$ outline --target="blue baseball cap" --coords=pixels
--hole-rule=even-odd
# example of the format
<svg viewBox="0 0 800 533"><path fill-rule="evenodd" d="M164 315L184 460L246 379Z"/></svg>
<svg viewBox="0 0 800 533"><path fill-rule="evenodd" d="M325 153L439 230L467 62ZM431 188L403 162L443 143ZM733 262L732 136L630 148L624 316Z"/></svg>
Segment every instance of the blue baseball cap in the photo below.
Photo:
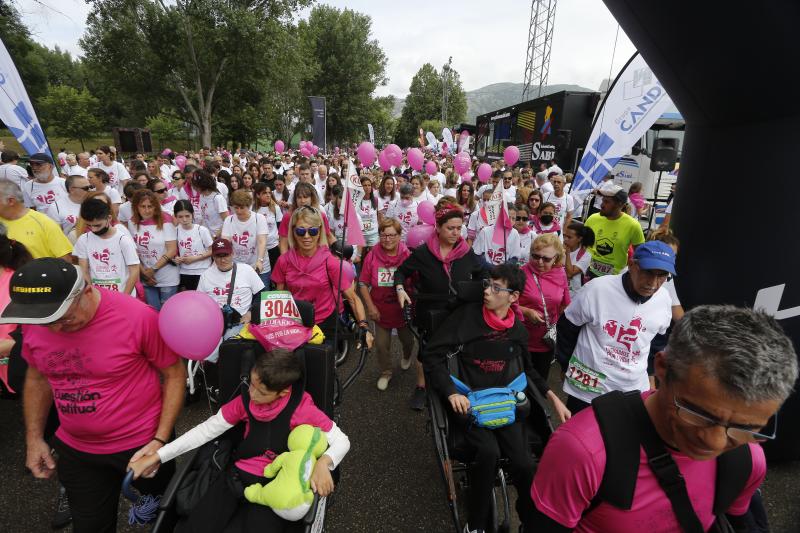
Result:
<svg viewBox="0 0 800 533"><path fill-rule="evenodd" d="M670 273L676 276L675 263L676 255L672 248L667 244L661 241L648 241L637 247L634 253L633 258L643 270L662 270Z"/></svg>

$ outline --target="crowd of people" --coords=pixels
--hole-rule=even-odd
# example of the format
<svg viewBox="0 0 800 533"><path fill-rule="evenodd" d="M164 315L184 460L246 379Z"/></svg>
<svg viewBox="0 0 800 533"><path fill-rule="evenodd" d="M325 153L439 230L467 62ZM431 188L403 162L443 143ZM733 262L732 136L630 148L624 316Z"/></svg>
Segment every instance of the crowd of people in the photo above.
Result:
<svg viewBox="0 0 800 533"><path fill-rule="evenodd" d="M0 171L0 323L0 375L8 392L21 392L7 370L15 349L28 365L24 380L27 464L36 477L58 476L61 484L58 526L72 521L76 531L114 531L120 480L130 467L146 490L157 494L169 479L177 455L210 440L237 423L286 425L282 443L246 441L248 453L236 463L237 475L255 483L268 463L259 454L284 451L287 431L305 423L321 427L331 447L310 479L321 496L334 489L329 473L347 454L348 437L305 396L291 391L298 374L291 357L279 351L255 363L248 400L236 398L205 423L174 441L174 425L182 406L186 372L178 356L158 337L158 310L180 291L200 290L217 302L225 320L220 342L238 335L258 311L257 294L280 289L314 305L316 326L331 340L346 306L378 362L377 389L386 391L398 369L391 357L393 330L401 346L400 372L414 367L416 378L408 405L422 411L429 395L441 398L474 448L467 532L488 530L490 494L498 458L507 457L519 495L516 507L525 531L678 530L686 525L670 498L658 492L662 479L641 452L640 481L630 506L621 508L600 491L609 439L593 414L597 400L614 391L640 391L629 406L667 447L687 482L688 498L704 531L723 515L741 532L752 523L751 500L766 472L759 441L772 438L775 414L797 377L796 355L777 323L765 315L731 307L705 305L684 314L674 283L679 242L666 221L646 234L638 218L650 209L637 182L626 191L607 176L588 199L569 192L573 177L552 161L535 168L495 161L490 179L479 181L477 157L468 172L458 175L451 155L427 151L430 164L417 172L406 162L385 171L342 152L309 157L294 153L210 150L181 154L166 150L152 159L141 153L122 161L112 146L85 153L33 154L24 170L16 153L3 150ZM477 407L451 379L453 356L459 379L472 388L504 387L520 373L527 377L563 424L547 445L536 475L523 419L501 427L482 426L468 417ZM745 446L751 473L727 508L718 511L704 487L714 486L714 458ZM208 497L226 510L199 513L185 531L216 531L233 515L241 497L217 485ZM349 209L353 209L365 244L342 257ZM267 522L279 532L284 522L261 509L244 520L248 532ZM348 176L355 173L364 195L355 205L347 205ZM513 227L494 227L497 192ZM424 203L433 205L434 222L418 242ZM462 287L481 282L478 299L463 305ZM560 378L564 395L555 394L549 383ZM218 359L219 346L206 358L211 364ZM414 307L411 323L403 315L408 305Z"/></svg>

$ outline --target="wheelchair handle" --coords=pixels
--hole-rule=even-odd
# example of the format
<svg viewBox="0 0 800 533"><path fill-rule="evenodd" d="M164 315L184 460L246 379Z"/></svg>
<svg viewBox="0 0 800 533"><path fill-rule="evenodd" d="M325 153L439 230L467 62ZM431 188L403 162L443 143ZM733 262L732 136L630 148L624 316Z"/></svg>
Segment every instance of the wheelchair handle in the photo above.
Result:
<svg viewBox="0 0 800 533"><path fill-rule="evenodd" d="M134 470L128 470L123 480L122 485L122 492L126 499L130 500L133 503L138 503L139 497L132 486L132 483L134 479Z"/></svg>

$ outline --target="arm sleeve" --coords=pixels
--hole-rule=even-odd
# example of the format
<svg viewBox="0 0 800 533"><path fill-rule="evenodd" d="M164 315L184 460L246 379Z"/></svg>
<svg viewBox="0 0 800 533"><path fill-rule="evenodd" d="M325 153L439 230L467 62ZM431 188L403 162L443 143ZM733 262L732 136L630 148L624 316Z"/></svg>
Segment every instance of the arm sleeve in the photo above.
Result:
<svg viewBox="0 0 800 533"><path fill-rule="evenodd" d="M269 232L267 222L265 216L257 213L255 213L256 219L256 235L268 235Z"/></svg>
<svg viewBox="0 0 800 533"><path fill-rule="evenodd" d="M131 238L126 234L121 237L120 246L123 258L127 266L136 265L141 264L136 249L136 247Z"/></svg>
<svg viewBox="0 0 800 533"><path fill-rule="evenodd" d="M232 427L234 426L228 423L220 410L204 422L196 426L187 432L158 450L157 453L162 463L165 463L214 439Z"/></svg>
<svg viewBox="0 0 800 533"><path fill-rule="evenodd" d="M399 285L404 285L407 278L411 277L415 272L419 271L422 266L422 264L415 250L395 271L394 282L395 287Z"/></svg>
<svg viewBox="0 0 800 533"><path fill-rule="evenodd" d="M561 315L557 325L557 338L555 350L555 357L562 369L562 371L566 371L569 360L574 352L575 348L581 328L581 326L572 323L565 313Z"/></svg>
<svg viewBox="0 0 800 533"><path fill-rule="evenodd" d="M132 327L132 331L139 331L140 339L140 350L150 364L159 369L166 368L176 363L179 359L178 355L164 342L159 331L158 322L159 313L150 307L146 307L140 311L142 319L133 321Z"/></svg>
<svg viewBox="0 0 800 533"><path fill-rule="evenodd" d="M79 236L75 244L72 255L80 259L88 259L87 240L86 234ZM138 256L137 261L138 263Z"/></svg>
<svg viewBox="0 0 800 533"><path fill-rule="evenodd" d="M71 254L73 248L71 243L61 229L59 225L47 217L46 221L44 221L48 248L51 257L61 257L65 255Z"/></svg>
<svg viewBox="0 0 800 533"><path fill-rule="evenodd" d="M227 217L226 217L223 223L221 231L221 236L224 238L228 238L232 235L231 224L231 216Z"/></svg>
<svg viewBox="0 0 800 533"><path fill-rule="evenodd" d="M330 470L336 469L350 449L350 441L348 436L334 423L330 430L325 433L328 441L329 446L325 453L327 455L331 458L332 462Z"/></svg>

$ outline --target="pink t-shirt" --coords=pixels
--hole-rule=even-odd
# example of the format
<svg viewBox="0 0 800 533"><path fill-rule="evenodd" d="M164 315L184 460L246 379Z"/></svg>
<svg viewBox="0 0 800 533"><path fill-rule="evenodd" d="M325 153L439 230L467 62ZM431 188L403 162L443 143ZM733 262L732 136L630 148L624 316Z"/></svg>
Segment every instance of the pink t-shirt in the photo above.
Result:
<svg viewBox="0 0 800 533"><path fill-rule="evenodd" d="M289 225L292 217L293 211L290 211L284 215L280 223L278 230L279 237L287 238L288 236ZM321 208L317 208L320 215L322 219L325 230L326 233L330 233L330 227L328 219L326 214Z"/></svg>
<svg viewBox="0 0 800 533"><path fill-rule="evenodd" d="M306 424L317 427L326 432L332 429L333 423L331 419L316 407L309 393L305 392L290 419L290 430L299 425ZM290 387L290 393L279 399L269 404L257 404L250 400L249 409L257 421L268 422L275 419L287 405L290 399L291 391ZM238 396L221 407L221 413L228 423L234 425L241 422L245 422L245 438L249 432L249 418L243 404L241 396ZM235 463L237 467L244 471L259 477L263 476L264 468L274 460L277 454L271 450L265 450L263 454L259 456L239 460Z"/></svg>
<svg viewBox="0 0 800 533"><path fill-rule="evenodd" d="M522 268L526 281L525 287L518 301L521 306L534 309L544 317L541 295L533 278L534 272L538 276L547 306L548 319L551 324L557 323L561 310L570 304L569 284L565 270L562 266L555 266L549 271L545 273L537 273L528 262ZM547 352L551 350L542 340L547 328L545 324L535 325L526 320L522 323L528 332L528 350L532 352Z"/></svg>
<svg viewBox="0 0 800 533"><path fill-rule="evenodd" d="M537 509L560 524L581 533L601 533L611 531L644 531L648 533L672 533L681 529L676 519L670 503L648 464L644 450L640 448L640 462L632 509L625 511L603 502L581 519L600 486L606 463L605 447L593 409L589 408L580 412L559 428L549 441L539 465L531 490L531 496ZM714 523L713 509L717 462L713 460L701 461L693 460L677 451L668 448L686 481L688 494L705 531ZM752 495L764 479L766 472L766 462L762 448L750 443L753 468L744 490L729 509L728 514L738 516L746 512ZM652 391L641 394L645 399Z"/></svg>
<svg viewBox="0 0 800 533"><path fill-rule="evenodd" d="M49 380L60 421L56 436L70 447L86 453L109 454L137 448L149 442L156 433L161 413L162 397L159 370L177 363L178 357L162 340L159 332L157 312L129 295L98 288L101 298L96 314L86 326L76 332L64 333L50 331L47 326L23 325L23 357Z"/></svg>
<svg viewBox="0 0 800 533"><path fill-rule="evenodd" d="M0 313L4 310L10 301L9 284L14 271L8 268L2 268L2 273L0 273ZM2 324L0 327L0 340L5 340L10 339L10 334L18 327L14 324ZM8 385L8 363L7 362L0 362L0 379L11 392L16 392Z"/></svg>
<svg viewBox="0 0 800 533"><path fill-rule="evenodd" d="M291 250L280 256L272 272L271 280L277 283L285 284L286 290L290 291L295 299L311 302L315 308L315 324L321 323L333 312L339 287L346 289L352 286L355 276L350 263L344 260L341 278L341 285L339 285L340 260L336 257L325 247L320 247L313 257L305 257ZM343 298L340 310L340 313L343 309Z"/></svg>

